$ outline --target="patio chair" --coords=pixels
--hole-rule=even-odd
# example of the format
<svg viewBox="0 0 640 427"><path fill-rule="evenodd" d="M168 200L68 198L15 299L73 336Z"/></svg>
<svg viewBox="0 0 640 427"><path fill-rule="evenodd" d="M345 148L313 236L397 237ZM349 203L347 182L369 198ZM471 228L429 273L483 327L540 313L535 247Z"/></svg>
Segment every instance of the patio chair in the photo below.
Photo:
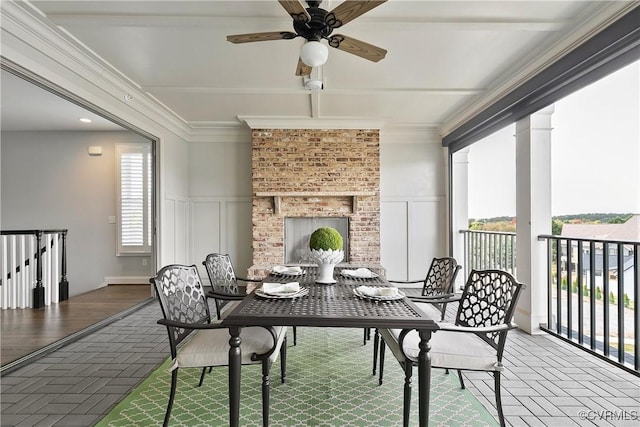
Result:
<svg viewBox="0 0 640 427"><path fill-rule="evenodd" d="M201 386L206 368L222 366L228 366L228 356L230 335L228 329L222 325L220 319L212 321L208 304L196 266L168 265L161 269L150 281L155 287L164 317L156 322L167 327L172 361L170 369L172 373L170 393L163 425L167 427L176 392L178 373L179 368L202 368L200 382ZM242 364L262 364L262 391L263 425L268 425L269 412L270 368L280 353L281 361L281 381L285 382L286 372L286 327L245 327L241 332Z"/></svg>
<svg viewBox="0 0 640 427"><path fill-rule="evenodd" d="M391 283L402 285L421 283L423 284L420 296L408 296L426 314L434 320L438 318L444 320L448 300L443 301L444 298L454 297L453 286L458 273L461 268L453 257L444 257L440 258L433 258L425 279L408 281L388 280ZM375 375L377 365L379 341L379 331L376 329L374 336L373 351L373 375ZM380 384L382 379L382 365L381 368Z"/></svg>
<svg viewBox="0 0 640 427"><path fill-rule="evenodd" d="M453 257L443 257L441 258L433 258L427 274L426 278L422 280L406 281L388 280L391 283L403 285L419 283L423 283L422 291L420 296L410 296L409 298L417 304L420 308L433 314L433 306L438 307L440 314L440 320L444 320L448 300L443 301L444 297L453 296L453 286L458 273L461 268Z"/></svg>
<svg viewBox="0 0 640 427"><path fill-rule="evenodd" d="M223 318L222 307L232 301L241 301L246 295L246 286L239 286L238 281L247 283L252 282L261 284L262 280L237 277L234 270L230 255L226 254L212 253L207 255L203 263L205 267L213 290L207 293L207 297L211 298L215 298L218 318ZM296 327L293 327L293 344L297 345L297 334Z"/></svg>
<svg viewBox="0 0 640 427"><path fill-rule="evenodd" d="M494 389L500 425L504 427L505 423L501 399L500 374L503 370L502 358L508 331L517 327L512 320L519 296L524 285L517 282L513 276L506 272L498 270L474 270L470 274L463 290L454 323L439 323L440 329L432 334L429 353L432 368L457 369L461 388L465 388L461 370L485 371L494 375ZM413 367L417 362L420 338L417 330L380 329L382 340L380 347L380 384L382 380L385 344L389 347L405 372L403 416L403 425L408 427L411 401L411 380ZM453 298L444 298L444 300L453 300Z"/></svg>

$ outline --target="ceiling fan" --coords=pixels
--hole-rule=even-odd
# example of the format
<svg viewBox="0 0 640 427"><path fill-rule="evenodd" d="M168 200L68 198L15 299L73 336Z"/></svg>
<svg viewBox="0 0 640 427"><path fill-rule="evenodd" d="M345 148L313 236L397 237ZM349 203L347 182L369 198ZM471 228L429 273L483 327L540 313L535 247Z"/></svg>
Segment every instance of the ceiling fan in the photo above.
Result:
<svg viewBox="0 0 640 427"><path fill-rule="evenodd" d="M283 39L288 40L301 37L307 40L301 50L296 72L297 76L310 76L313 67L324 64L328 56L328 48L319 41L323 39L327 40L329 46L377 63L386 56L387 51L381 48L350 37L339 34L332 34L334 29L339 28L356 18L387 1L388 0L363 0L345 1L330 11L320 8L321 1L315 1L307 0L308 8L299 0L277 0L293 19L293 27L295 32L285 31L266 32L231 35L227 36L227 41L234 43L242 43L277 40Z"/></svg>

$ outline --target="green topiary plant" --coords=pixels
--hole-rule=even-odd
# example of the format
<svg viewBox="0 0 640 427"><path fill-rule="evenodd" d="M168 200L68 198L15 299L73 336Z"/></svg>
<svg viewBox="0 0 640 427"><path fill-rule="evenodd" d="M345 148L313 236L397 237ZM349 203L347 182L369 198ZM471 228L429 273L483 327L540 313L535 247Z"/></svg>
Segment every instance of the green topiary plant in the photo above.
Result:
<svg viewBox="0 0 640 427"><path fill-rule="evenodd" d="M342 250L343 245L343 241L342 237L338 231L331 227L322 227L317 229L311 234L309 242L309 248L319 250L319 249L326 250Z"/></svg>

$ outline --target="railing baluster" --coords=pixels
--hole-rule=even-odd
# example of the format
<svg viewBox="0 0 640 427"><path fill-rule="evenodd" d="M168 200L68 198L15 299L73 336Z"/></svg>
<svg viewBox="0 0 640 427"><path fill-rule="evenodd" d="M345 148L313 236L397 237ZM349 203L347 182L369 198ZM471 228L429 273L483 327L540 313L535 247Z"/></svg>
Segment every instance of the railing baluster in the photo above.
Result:
<svg viewBox="0 0 640 427"><path fill-rule="evenodd" d="M17 308L16 292L15 289L18 284L16 276L17 276L16 263L17 254L16 241L16 236L11 236L10 243L10 249L9 258L11 269L11 277L8 281L8 308Z"/></svg>
<svg viewBox="0 0 640 427"><path fill-rule="evenodd" d="M552 309L552 287L553 283L552 278L552 266L553 262L552 255L553 239L546 239L547 249L547 325L549 328L553 328Z"/></svg>
<svg viewBox="0 0 640 427"><path fill-rule="evenodd" d="M483 234L478 234L478 238L480 239L480 261L479 268L484 270L485 266L484 250L485 248L485 235Z"/></svg>
<svg viewBox="0 0 640 427"><path fill-rule="evenodd" d="M573 282L572 277L572 267L571 263L572 259L571 255L572 253L572 246L573 244L571 239L566 240L566 260L567 282L567 336L570 340L573 336L572 319L573 312L572 307L573 306L572 289Z"/></svg>
<svg viewBox="0 0 640 427"><path fill-rule="evenodd" d="M590 350L596 350L596 290L596 274L595 270L596 266L596 254L595 241L590 241L590 286L591 290L590 307L590 320L591 342Z"/></svg>
<svg viewBox="0 0 640 427"><path fill-rule="evenodd" d="M556 240L556 304L557 326L557 333L560 334L562 333L561 324L562 326L562 297L561 282L562 260L562 248L563 246L561 240Z"/></svg>
<svg viewBox="0 0 640 427"><path fill-rule="evenodd" d="M584 322L583 297L584 299L583 290L583 276L584 272L583 259L583 242L578 240L577 245L577 279L578 301L577 307L578 313L578 342L583 345L584 339Z"/></svg>
<svg viewBox="0 0 640 427"><path fill-rule="evenodd" d="M28 270L23 267L28 258L29 260L27 242L32 240L31 236L22 235L18 236L15 236L18 242L16 248L18 252L17 260L13 263L22 267L19 274L16 271L16 276L15 287L17 295L17 303L16 307L22 308L26 308L30 306L30 296L29 294L32 282L29 281L29 277Z"/></svg>
<svg viewBox="0 0 640 427"><path fill-rule="evenodd" d="M497 235L493 235L492 238L493 242L492 255L491 254L492 262L492 268L495 269L499 269L500 267L499 263L496 263L497 254L498 246L497 241L499 236Z"/></svg>
<svg viewBox="0 0 640 427"><path fill-rule="evenodd" d="M603 298L603 315L604 337L604 353L606 356L610 356L610 347L609 324L610 320L609 305L609 245L606 241L603 245L603 261L602 266L603 288L602 294Z"/></svg>
<svg viewBox="0 0 640 427"><path fill-rule="evenodd" d="M618 333L618 362L624 363L625 358L624 345L625 338L624 335L625 328L624 313L624 249L622 244L617 244L617 282L618 280L617 299Z"/></svg>
<svg viewBox="0 0 640 427"><path fill-rule="evenodd" d="M4 310L6 308L7 294L6 294L8 287L7 279L9 271L8 270L7 237L5 236L0 236L0 284L3 284L0 288L0 307Z"/></svg>
<svg viewBox="0 0 640 427"><path fill-rule="evenodd" d="M640 332L639 334L640 326L640 311L638 307L640 288L640 244L635 244L634 249L634 270L633 274L634 280L634 291L633 295L634 299L634 356L634 366L636 371L640 371Z"/></svg>

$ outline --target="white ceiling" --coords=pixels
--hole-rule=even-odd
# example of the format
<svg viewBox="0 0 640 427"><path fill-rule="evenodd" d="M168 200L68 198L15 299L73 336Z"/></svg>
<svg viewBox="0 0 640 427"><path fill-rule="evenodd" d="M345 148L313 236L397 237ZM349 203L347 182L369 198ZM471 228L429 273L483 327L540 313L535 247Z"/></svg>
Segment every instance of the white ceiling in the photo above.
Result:
<svg viewBox="0 0 640 427"><path fill-rule="evenodd" d="M635 2L545 1L426 1L390 0L334 31L387 49L387 57L376 64L330 47L328 63L313 71L312 77L324 81L324 89L316 91L305 90L302 77L294 76L302 39L235 44L226 41L226 35L270 31L292 31L292 19L276 0L248 1L229 1L32 1L55 29L71 35L85 51L93 53L140 88L141 95L155 99L193 128L238 125L240 118L307 119L365 119L396 126L430 126L446 133L487 102L528 77L584 38L589 32ZM9 111L24 102L34 105L32 98L25 99L7 87L16 80L2 78L2 129L20 118ZM320 6L330 11L342 1L324 0Z"/></svg>
<svg viewBox="0 0 640 427"><path fill-rule="evenodd" d="M1 101L0 128L4 131L72 131L76 130L89 131L122 130L122 128L110 121L52 93L4 70L0 73L1 93ZM81 118L91 119L91 123L84 123L79 120Z"/></svg>

